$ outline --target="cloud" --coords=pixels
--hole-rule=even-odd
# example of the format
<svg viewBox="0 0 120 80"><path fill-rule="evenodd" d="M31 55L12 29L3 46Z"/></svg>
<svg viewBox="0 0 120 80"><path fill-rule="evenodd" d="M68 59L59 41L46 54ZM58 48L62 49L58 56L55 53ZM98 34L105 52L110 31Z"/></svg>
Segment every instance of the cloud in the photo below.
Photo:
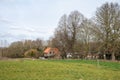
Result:
<svg viewBox="0 0 120 80"><path fill-rule="evenodd" d="M12 30L22 31L31 32L35 32L37 31L32 28L28 27L15 27L13 26L9 28Z"/></svg>
<svg viewBox="0 0 120 80"><path fill-rule="evenodd" d="M29 27L23 26L25 27L15 26L11 26L9 32L10 33L15 35L16 36L20 35L24 35L27 36L23 39L34 39L39 38L48 39L50 35L51 36L52 36L54 31L54 29L47 27L35 27L31 26L33 27ZM20 37L22 36L18 36Z"/></svg>
<svg viewBox="0 0 120 80"><path fill-rule="evenodd" d="M3 33L5 34L1 33L0 32L0 37L3 38L15 37L10 33Z"/></svg>

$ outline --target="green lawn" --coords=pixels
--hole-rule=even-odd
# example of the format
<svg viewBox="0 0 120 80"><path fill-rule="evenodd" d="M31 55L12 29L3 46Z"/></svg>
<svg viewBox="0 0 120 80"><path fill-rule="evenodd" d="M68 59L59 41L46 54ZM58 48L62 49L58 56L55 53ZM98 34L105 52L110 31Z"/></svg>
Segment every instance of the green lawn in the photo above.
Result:
<svg viewBox="0 0 120 80"><path fill-rule="evenodd" d="M99 62L99 66L96 61L80 60L23 60L19 59L21 60L1 60L0 63L0 80L120 80L120 63L110 62Z"/></svg>

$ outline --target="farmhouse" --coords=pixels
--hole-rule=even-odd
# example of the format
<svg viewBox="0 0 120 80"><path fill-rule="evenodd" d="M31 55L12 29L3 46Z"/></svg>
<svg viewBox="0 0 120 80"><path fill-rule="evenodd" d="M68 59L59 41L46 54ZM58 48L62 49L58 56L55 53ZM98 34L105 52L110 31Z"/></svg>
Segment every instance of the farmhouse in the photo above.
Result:
<svg viewBox="0 0 120 80"><path fill-rule="evenodd" d="M58 48L54 48L48 47L44 50L44 56L45 58L49 58L60 59L61 58L59 49Z"/></svg>

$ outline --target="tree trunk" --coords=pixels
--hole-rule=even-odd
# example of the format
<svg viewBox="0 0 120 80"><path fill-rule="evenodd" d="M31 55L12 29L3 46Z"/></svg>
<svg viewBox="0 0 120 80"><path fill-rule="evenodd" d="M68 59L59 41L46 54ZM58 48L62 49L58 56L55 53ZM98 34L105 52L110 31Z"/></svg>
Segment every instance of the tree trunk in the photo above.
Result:
<svg viewBox="0 0 120 80"><path fill-rule="evenodd" d="M103 57L105 61L106 59L106 52L104 52Z"/></svg>
<svg viewBox="0 0 120 80"><path fill-rule="evenodd" d="M112 54L112 61L115 61L115 55L113 51Z"/></svg>
<svg viewBox="0 0 120 80"><path fill-rule="evenodd" d="M104 60L106 60L106 54L102 55L104 56Z"/></svg>

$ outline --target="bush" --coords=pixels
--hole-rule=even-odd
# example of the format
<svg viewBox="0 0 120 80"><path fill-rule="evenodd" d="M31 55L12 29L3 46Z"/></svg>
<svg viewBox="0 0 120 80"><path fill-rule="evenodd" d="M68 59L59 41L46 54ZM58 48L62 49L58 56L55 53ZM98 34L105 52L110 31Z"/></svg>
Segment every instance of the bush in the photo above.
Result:
<svg viewBox="0 0 120 80"><path fill-rule="evenodd" d="M40 54L39 51L38 51L35 49L31 49L27 51L24 53L24 55L25 57L30 58L39 58Z"/></svg>

